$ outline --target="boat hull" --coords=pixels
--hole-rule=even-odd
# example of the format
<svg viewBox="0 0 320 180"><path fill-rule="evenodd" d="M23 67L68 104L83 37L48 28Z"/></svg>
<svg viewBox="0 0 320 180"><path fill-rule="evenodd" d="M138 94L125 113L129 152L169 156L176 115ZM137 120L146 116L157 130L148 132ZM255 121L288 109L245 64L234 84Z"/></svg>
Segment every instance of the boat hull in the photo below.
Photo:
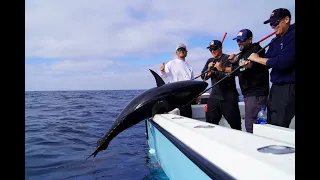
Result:
<svg viewBox="0 0 320 180"><path fill-rule="evenodd" d="M287 146L294 149L295 130L294 129L294 118L290 128L283 128L267 124L266 125L254 124L254 134L245 132L245 127L240 131L231 129L226 121L223 117L218 125L211 124L205 122L203 105L192 105L194 119L180 116L178 108L167 114L154 115L156 116L146 121L146 129L149 148L149 156L154 156L170 180L179 179L243 179L248 180L263 179L290 179L294 178L294 152L278 155L258 152L258 149L274 145ZM239 104L242 118L244 116L244 104L240 102ZM269 170L260 172L261 168ZM244 125L244 118L242 122Z"/></svg>
<svg viewBox="0 0 320 180"><path fill-rule="evenodd" d="M158 162L170 180L182 180L180 179L189 180L193 180L195 179L200 180L223 179L234 179L220 169L208 162L204 158L200 156L192 150L161 127L151 119L147 121L148 140L149 150L149 155L154 157Z"/></svg>

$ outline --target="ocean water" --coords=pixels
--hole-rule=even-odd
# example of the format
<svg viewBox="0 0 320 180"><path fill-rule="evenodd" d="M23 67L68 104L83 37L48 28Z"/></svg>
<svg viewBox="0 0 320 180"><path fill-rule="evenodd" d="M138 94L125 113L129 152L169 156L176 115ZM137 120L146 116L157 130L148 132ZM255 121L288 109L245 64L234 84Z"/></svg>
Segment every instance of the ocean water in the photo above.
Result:
<svg viewBox="0 0 320 180"><path fill-rule="evenodd" d="M122 91L117 91L25 91L25 179L35 180L40 179L50 180L59 179L66 179L89 180L93 179L124 180L135 180L168 179L164 172L154 159L150 159L148 155L148 149L145 134L145 125L143 121L121 133L111 141L107 150L99 152L96 158L89 158L85 163L84 161L95 149L97 140L102 137L128 102L145 90L136 90Z"/></svg>

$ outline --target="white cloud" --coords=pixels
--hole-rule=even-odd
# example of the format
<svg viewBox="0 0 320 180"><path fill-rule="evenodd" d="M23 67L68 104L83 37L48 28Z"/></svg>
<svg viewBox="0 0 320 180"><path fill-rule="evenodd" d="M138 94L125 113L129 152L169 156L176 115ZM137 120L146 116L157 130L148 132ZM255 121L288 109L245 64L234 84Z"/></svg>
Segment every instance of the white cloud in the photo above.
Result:
<svg viewBox="0 0 320 180"><path fill-rule="evenodd" d="M181 42L191 46L190 37L205 35L212 37L216 36L220 37L228 31L226 41L231 39L241 28L250 28L257 39L271 33L272 29L263 23L269 16L273 9L281 7L289 8L292 13L294 22L294 10L295 2L291 0L278 1L274 0L245 0L241 1L229 0L222 1L214 0L185 1L179 0L132 0L128 1L102 0L91 1L87 0L70 0L66 1L58 0L35 0L26 2L26 57L45 58L54 58L60 60L54 63L34 64L26 64L26 89L83 89L90 88L95 89L118 88L122 89L143 88L152 88L153 78L145 66L139 68L135 67L130 70L106 73L111 66L128 67L128 63L121 64L114 60L120 57L129 60L139 58L154 57L164 52L172 52L172 47ZM195 68L196 72L200 72L206 60L211 55L202 47L193 47L189 54L188 59ZM225 49L226 53L239 52L235 49ZM123 76L122 84L116 80ZM158 67L160 64L155 64L149 67ZM61 75L68 74L65 78ZM133 78L139 78L138 82ZM73 72L77 74L69 74Z"/></svg>
<svg viewBox="0 0 320 180"><path fill-rule="evenodd" d="M273 9L279 7L294 6L294 1L290 0L278 1L274 0L260 1L245 0L240 2L231 0L224 1L212 0L186 1L178 0L174 1L165 0L147 1L149 0L115 1L95 0L96 1L83 0L72 0L64 1L60 0L48 1L36 0L27 2L26 17L26 51L27 56L32 56L60 58L75 57L107 57L124 56L128 53L142 53L147 49L153 51L161 51L168 50L170 46L174 45L191 35L196 33L200 33L206 35L223 34L225 31L230 32L236 32L241 27L251 28L254 32L258 32L262 34L266 34L272 30L262 25L262 23L269 15ZM135 19L131 12L139 13L143 16L142 20Z"/></svg>
<svg viewBox="0 0 320 180"><path fill-rule="evenodd" d="M92 60L88 61L82 60L78 61L64 60L52 63L30 64L26 64L26 84L30 87L26 90L38 90L39 88L42 90L75 90L116 89L147 89L155 86L154 78L148 69L152 69L158 73L161 63L148 66L133 67L126 64L116 63L111 61L97 60ZM197 77L201 72L207 60L211 56L208 50L201 48L196 48L194 49L189 49L187 60L192 66ZM123 71L117 72L106 72L104 71L116 66L122 67ZM235 52L235 50L225 50L225 53ZM210 84L210 81L206 81Z"/></svg>
<svg viewBox="0 0 320 180"><path fill-rule="evenodd" d="M102 60L63 60L59 61L50 63L32 64L26 64L26 70L27 74L59 74L72 73L77 72L75 73L93 72L91 73L103 72L107 70L116 66L124 66L123 64L112 62L114 61Z"/></svg>

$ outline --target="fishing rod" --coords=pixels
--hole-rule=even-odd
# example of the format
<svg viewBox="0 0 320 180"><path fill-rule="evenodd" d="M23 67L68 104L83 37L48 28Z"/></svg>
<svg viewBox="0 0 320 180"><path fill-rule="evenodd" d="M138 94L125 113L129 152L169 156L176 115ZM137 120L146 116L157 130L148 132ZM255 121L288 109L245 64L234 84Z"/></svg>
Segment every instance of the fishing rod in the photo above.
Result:
<svg viewBox="0 0 320 180"><path fill-rule="evenodd" d="M202 76L203 75L204 75L209 72L209 71L214 70L215 67L213 66L211 67L209 67L211 68L207 70L203 73L202 73L191 80L194 80ZM274 31L274 32L261 39L257 42L255 43L260 43L266 39L270 37L276 33L276 31ZM230 59L227 59L221 62L223 64L229 60ZM237 56L242 52L240 52L235 55Z"/></svg>
<svg viewBox="0 0 320 180"><path fill-rule="evenodd" d="M255 43L259 43L270 37L276 33L276 31L272 33L265 37L261 39L257 42ZM228 61L230 59L225 59L227 60L223 60L221 63L222 65ZM242 52L240 52L235 55L236 56L240 55L240 53ZM295 22L291 25L295 26ZM216 70L218 69L214 69L212 70ZM255 44L254 42L253 44Z"/></svg>
<svg viewBox="0 0 320 180"><path fill-rule="evenodd" d="M226 73L226 75L214 84L209 88L208 88L202 92L196 97L191 100L190 102L183 106L182 107L182 108L190 104L191 103L203 94L214 87L215 86L228 77L236 71L242 67L243 66L238 66L238 67L234 69L234 70L229 73ZM265 46L263 48L256 52L258 54L263 50L269 46L271 44L277 40L280 36L278 36L275 38ZM247 61L249 61L248 59Z"/></svg>
<svg viewBox="0 0 320 180"><path fill-rule="evenodd" d="M224 41L227 34L227 33L226 31L222 39L221 43L222 45ZM201 74L191 80L194 80L198 78L202 75L208 72L209 71L208 69L205 73ZM212 69L213 69L213 68L212 67Z"/></svg>
<svg viewBox="0 0 320 180"><path fill-rule="evenodd" d="M223 43L225 38L227 34L227 33L226 31L222 39L221 43Z"/></svg>
<svg viewBox="0 0 320 180"><path fill-rule="evenodd" d="M214 84L209 88L208 88L201 93L195 98L192 100L187 104L183 106L183 107L191 103L196 99L206 92L211 89L223 80L228 77L230 77L230 75L242 67L243 66L238 66L238 67L234 69L234 70L229 73L225 73L227 74L217 82ZM276 36L275 38L270 41L272 42L270 42L257 52L255 53L258 54L266 48L271 44L277 40L277 39L281 37L280 36ZM268 38L276 33L277 32L274 32L270 34L264 38L263 38L257 42L259 43ZM291 25L295 26L295 22ZM215 69L211 67L210 69ZM250 60L246 60L249 61L250 63Z"/></svg>
<svg viewBox="0 0 320 180"><path fill-rule="evenodd" d="M258 44L265 40L266 39L270 37L276 33L276 31L274 31L274 32L261 39L255 43L252 44ZM223 65L228 61L230 60L228 59L224 60L220 63ZM241 51L235 55L235 57L241 54Z"/></svg>
<svg viewBox="0 0 320 180"><path fill-rule="evenodd" d="M222 78L209 88L208 88L198 95L200 96L204 93L211 89L223 80L228 77L236 71L242 67L243 66L238 66L238 67L234 69L234 70L229 73L225 73L227 74ZM258 54L266 48L271 44L277 40L280 36L278 36L275 38L265 46L263 48L256 52L256 54ZM246 60L249 61L251 60Z"/></svg>

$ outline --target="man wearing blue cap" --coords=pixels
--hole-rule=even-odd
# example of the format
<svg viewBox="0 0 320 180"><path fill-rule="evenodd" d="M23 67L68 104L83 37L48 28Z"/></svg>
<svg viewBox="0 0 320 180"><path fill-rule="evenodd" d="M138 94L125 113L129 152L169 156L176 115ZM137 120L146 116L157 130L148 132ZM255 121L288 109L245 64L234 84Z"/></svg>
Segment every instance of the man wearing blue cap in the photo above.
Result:
<svg viewBox="0 0 320 180"><path fill-rule="evenodd" d="M235 77L234 75L231 75L225 79L212 88L212 91L208 100L207 101L207 105L208 109L206 113L206 121L214 124L218 124L221 119L223 114L224 117L233 129L241 130L241 119L238 101L239 96L238 92L236 88ZM212 40L207 48L211 53L213 57L208 59L202 71L202 74L216 64L222 64L222 69L224 69L231 66L231 64L228 60L229 55L222 53L222 43L218 40ZM203 80L207 80L211 77L211 84L213 85L226 75L225 73L218 71L210 71L205 75L200 76Z"/></svg>
<svg viewBox="0 0 320 180"><path fill-rule="evenodd" d="M261 107L265 107L267 100L269 92L269 72L267 67L258 63L252 62L248 62L245 66L234 72L234 75L237 75L239 79L239 84L244 98L245 108L245 126L247 132L252 133L253 131L253 125L256 121L258 113ZM237 43L241 52L237 57L233 53L229 58L230 62L236 65L229 68L225 68L224 72L230 72L241 65L245 63L244 59L247 59L251 53L258 52L262 47L257 43L252 43L253 34L251 30L247 29L243 29L238 32L236 37L232 40L236 40ZM265 55L265 49L259 53L260 57ZM223 69L217 65L218 71Z"/></svg>
<svg viewBox="0 0 320 180"><path fill-rule="evenodd" d="M288 128L295 113L295 29L294 25L290 25L291 17L290 11L284 8L278 8L273 11L268 19L263 23L265 24L269 23L272 29L276 30L276 40L272 43L271 43L265 56L260 56L256 53L252 53L247 59L264 65L272 69L270 75L272 85L271 87L267 105L268 123L275 125L284 127Z"/></svg>

